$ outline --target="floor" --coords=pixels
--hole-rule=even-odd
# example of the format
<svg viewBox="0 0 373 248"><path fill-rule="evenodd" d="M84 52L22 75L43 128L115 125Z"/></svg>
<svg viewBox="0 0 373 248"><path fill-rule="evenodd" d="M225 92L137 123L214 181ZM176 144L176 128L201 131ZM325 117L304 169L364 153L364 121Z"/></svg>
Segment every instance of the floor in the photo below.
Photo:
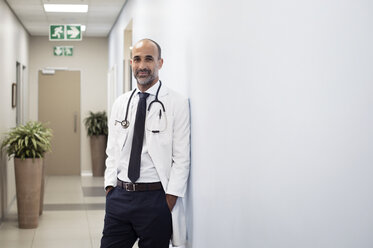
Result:
<svg viewBox="0 0 373 248"><path fill-rule="evenodd" d="M103 188L103 177L57 176L51 176L46 178L45 190L44 207L43 213L39 219L39 226L35 229L18 229L16 204L14 204L7 217L0 227L0 248L41 248L99 248L103 225L105 209L105 194ZM138 248L137 243L133 248Z"/></svg>

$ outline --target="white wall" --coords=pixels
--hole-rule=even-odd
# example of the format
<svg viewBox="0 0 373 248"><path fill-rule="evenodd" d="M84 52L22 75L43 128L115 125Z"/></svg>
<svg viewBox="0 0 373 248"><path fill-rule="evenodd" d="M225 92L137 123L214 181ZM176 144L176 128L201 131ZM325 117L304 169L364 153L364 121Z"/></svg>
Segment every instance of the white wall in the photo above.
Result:
<svg viewBox="0 0 373 248"><path fill-rule="evenodd" d="M163 47L165 63L160 76L166 84L190 97L192 116L192 165L188 205L190 248L244 247L289 248L372 247L373 209L372 189L373 137L373 76L372 72L373 40L373 3L361 0L268 1L250 0L246 1L150 0L129 0L109 38L109 67L121 61L124 28L132 17L134 41L146 37L155 39Z"/></svg>
<svg viewBox="0 0 373 248"><path fill-rule="evenodd" d="M82 41L78 42L50 42L47 37L37 37L33 36L30 40L30 68L29 72L30 90L30 103L29 107L30 113L30 118L34 120L38 120L38 71L46 67L67 67L68 69L81 71L81 114L80 118L81 122L81 167L82 173L91 173L91 159L90 154L89 139L85 128L83 122L88 115L90 111L96 112L106 110L107 95L107 91L106 87L107 83L108 53L107 38L90 38L84 37ZM59 57L53 55L53 47L58 45L69 46L74 46L73 57L67 57L63 56Z"/></svg>
<svg viewBox="0 0 373 248"><path fill-rule="evenodd" d="M5 136L4 134L9 131L9 129L16 126L16 110L11 105L11 91L12 83L16 83L16 61L27 67L29 66L28 56L29 36L23 27L16 18L4 1L0 1L0 143L2 142ZM13 161L8 161L4 157L0 159L0 206L5 211L13 201L15 198L15 181ZM0 211L0 220L2 216L2 211ZM25 88L27 88L27 79L26 82ZM24 116L28 116L26 112Z"/></svg>

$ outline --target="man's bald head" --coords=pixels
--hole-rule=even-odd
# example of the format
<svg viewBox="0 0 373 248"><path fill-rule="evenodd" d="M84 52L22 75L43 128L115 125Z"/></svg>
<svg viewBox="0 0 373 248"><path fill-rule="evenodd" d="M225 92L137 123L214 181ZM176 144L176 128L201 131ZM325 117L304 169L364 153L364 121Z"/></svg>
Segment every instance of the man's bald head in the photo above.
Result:
<svg viewBox="0 0 373 248"><path fill-rule="evenodd" d="M158 59L159 59L163 58L161 56L161 48L159 44L153 40L151 39L146 38L142 39L135 43L134 47L135 47L142 42L148 42L153 43L156 47L158 51Z"/></svg>

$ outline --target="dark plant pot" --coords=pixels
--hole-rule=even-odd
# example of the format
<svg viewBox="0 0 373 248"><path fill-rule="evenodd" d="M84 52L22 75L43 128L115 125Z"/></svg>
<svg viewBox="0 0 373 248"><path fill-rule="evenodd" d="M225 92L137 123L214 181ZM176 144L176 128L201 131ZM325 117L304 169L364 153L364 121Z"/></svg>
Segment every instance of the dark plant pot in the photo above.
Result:
<svg viewBox="0 0 373 248"><path fill-rule="evenodd" d="M15 169L16 188L17 200L18 218L19 228L29 229L31 228L35 228L38 226L38 222L40 205L40 196L42 177L42 159L29 159L23 160L16 158L14 159Z"/></svg>
<svg viewBox="0 0 373 248"><path fill-rule="evenodd" d="M104 176L105 167L106 153L105 153L107 142L107 136L105 135L99 135L97 136L90 136L91 157L92 161L92 172L94 177Z"/></svg>

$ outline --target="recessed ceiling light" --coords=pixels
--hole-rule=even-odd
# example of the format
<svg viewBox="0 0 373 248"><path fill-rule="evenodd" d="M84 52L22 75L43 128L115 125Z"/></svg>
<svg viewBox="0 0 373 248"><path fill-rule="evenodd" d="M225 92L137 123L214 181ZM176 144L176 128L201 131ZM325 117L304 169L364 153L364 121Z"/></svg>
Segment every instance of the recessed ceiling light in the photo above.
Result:
<svg viewBox="0 0 373 248"><path fill-rule="evenodd" d="M84 13L88 12L88 5L70 4L44 4L44 8L45 12L69 12L80 13Z"/></svg>

